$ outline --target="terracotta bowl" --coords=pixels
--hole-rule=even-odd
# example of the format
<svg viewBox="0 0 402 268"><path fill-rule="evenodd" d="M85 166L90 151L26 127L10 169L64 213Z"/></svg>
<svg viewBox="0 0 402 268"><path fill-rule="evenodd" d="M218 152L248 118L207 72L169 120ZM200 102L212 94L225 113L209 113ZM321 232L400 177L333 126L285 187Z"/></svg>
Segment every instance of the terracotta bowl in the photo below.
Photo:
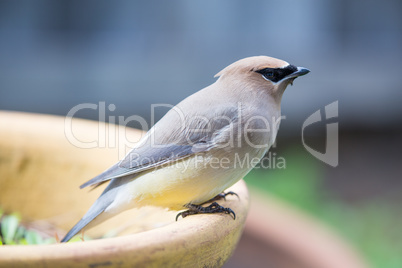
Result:
<svg viewBox="0 0 402 268"><path fill-rule="evenodd" d="M67 120L63 117L56 116L0 111L0 206L6 212L19 212L24 222L44 221L56 227L55 231L60 238L76 223L100 194L102 188L91 191L79 189L79 185L109 167L125 154L128 147L138 141L143 132L137 130L80 119ZM230 197L221 205L230 206L236 213L237 217L235 221L228 215L197 215L175 221L175 215L179 212L153 208L134 210L122 214L87 232L93 238L111 231L121 236L74 243L28 246L0 246L0 267L101 267L105 266L132 267L211 267L222 266L231 255L241 235L245 221L248 208L248 193L244 182L240 181L230 189L239 195L240 201L235 197ZM120 140L128 141L122 147Z"/></svg>

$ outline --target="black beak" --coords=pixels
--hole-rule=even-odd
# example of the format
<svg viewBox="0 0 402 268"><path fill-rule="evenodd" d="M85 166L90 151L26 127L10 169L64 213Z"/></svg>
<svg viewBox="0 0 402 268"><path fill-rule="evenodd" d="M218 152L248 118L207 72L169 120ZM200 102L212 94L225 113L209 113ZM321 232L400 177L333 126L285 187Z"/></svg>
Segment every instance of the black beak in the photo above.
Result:
<svg viewBox="0 0 402 268"><path fill-rule="evenodd" d="M296 71L292 73L285 77L287 78L284 79L288 80L289 78L289 82L292 86L294 81L297 77L302 76L310 72L310 70L306 68L302 67L297 67L297 69Z"/></svg>
<svg viewBox="0 0 402 268"><path fill-rule="evenodd" d="M297 71L296 71L291 74L286 77L288 78L294 78L308 74L310 71L309 69L302 67L297 67Z"/></svg>

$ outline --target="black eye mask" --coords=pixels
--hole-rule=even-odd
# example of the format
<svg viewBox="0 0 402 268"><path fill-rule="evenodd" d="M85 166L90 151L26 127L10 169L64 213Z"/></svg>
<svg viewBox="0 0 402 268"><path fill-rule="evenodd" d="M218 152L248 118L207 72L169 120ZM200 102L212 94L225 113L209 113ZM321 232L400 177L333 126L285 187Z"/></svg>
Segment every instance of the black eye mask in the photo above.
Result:
<svg viewBox="0 0 402 268"><path fill-rule="evenodd" d="M259 70L255 71L258 73L262 74L266 79L276 83L277 82L281 80L287 76L297 71L298 70L296 66L292 65L289 65L283 68L266 68Z"/></svg>

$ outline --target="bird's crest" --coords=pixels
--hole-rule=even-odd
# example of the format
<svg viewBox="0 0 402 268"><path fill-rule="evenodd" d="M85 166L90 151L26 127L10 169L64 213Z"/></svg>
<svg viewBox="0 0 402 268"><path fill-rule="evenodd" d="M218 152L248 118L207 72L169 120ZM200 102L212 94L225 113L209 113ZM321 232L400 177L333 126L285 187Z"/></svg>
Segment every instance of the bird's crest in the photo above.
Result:
<svg viewBox="0 0 402 268"><path fill-rule="evenodd" d="M213 77L219 77L224 75L228 75L238 73L254 71L260 70L266 68L280 68L290 65L285 61L274 58L266 56L253 56L255 57L250 57L239 60L233 63L222 70Z"/></svg>

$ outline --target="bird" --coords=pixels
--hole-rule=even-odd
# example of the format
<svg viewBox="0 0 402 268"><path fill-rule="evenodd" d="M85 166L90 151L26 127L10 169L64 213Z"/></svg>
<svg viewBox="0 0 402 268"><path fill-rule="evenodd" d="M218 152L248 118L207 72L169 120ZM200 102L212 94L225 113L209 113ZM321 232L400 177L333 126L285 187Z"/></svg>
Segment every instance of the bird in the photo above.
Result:
<svg viewBox="0 0 402 268"><path fill-rule="evenodd" d="M275 141L281 118L281 100L286 87L298 77L311 72L307 68L297 67L282 60L266 56L254 56L241 59L231 64L215 75L217 81L184 99L170 110L152 127L123 159L99 175L81 185L80 189L88 186L97 187L104 183L110 182L82 219L66 235L60 242L67 242L75 235L98 224L123 211L144 206L157 206L179 211L185 210L177 215L176 220L180 216L185 217L190 215L208 213L218 213L231 214L235 219L235 212L215 202L208 206L203 205L232 193L223 193L226 189L244 177L263 157Z"/></svg>

